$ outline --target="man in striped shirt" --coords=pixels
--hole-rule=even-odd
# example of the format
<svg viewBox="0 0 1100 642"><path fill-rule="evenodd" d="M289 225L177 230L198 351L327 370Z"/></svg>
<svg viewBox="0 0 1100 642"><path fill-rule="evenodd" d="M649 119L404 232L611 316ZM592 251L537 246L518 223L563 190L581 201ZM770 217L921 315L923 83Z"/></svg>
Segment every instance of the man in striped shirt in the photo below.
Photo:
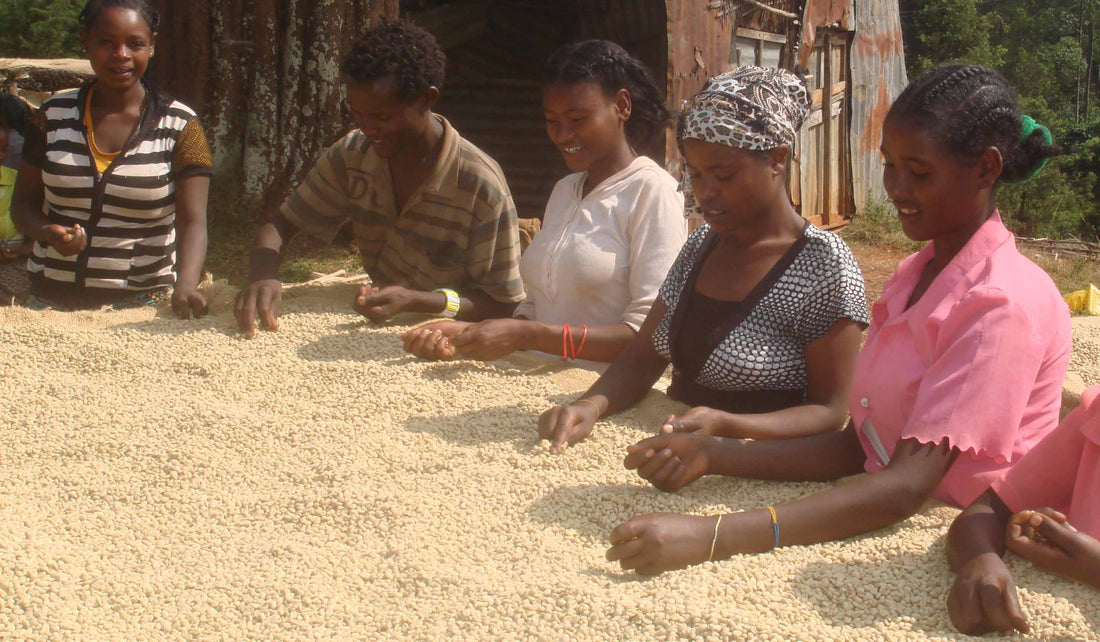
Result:
<svg viewBox="0 0 1100 642"><path fill-rule="evenodd" d="M236 313L239 328L251 337L258 317L264 328L277 329L281 293L278 271L282 246L300 230L331 243L343 225L350 222L372 287L361 289L353 308L376 323L402 312L432 313L472 320L508 316L525 294L518 269L520 246L515 208L502 172L493 160L458 134L445 119L431 112L443 81L444 55L431 35L408 22L391 22L368 31L343 60L348 105L357 128L325 151L293 194L259 231L251 255L249 286L237 296Z"/></svg>

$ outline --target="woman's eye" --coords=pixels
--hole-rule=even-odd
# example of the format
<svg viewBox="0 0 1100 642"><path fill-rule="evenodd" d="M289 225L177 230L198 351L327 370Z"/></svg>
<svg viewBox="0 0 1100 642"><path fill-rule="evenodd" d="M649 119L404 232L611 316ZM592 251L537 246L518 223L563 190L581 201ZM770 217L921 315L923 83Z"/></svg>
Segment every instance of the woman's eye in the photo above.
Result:
<svg viewBox="0 0 1100 642"><path fill-rule="evenodd" d="M729 174L727 175L716 175L716 179L720 182L727 182L734 178L734 174Z"/></svg>

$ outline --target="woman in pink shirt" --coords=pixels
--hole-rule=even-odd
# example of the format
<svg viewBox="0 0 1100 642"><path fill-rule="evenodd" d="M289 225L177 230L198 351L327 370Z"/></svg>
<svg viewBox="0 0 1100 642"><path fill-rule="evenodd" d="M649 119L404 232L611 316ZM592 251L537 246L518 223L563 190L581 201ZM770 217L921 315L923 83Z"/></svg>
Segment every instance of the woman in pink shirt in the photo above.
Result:
<svg viewBox="0 0 1100 642"><path fill-rule="evenodd" d="M1006 547L1046 571L1090 585L1100 591L1100 483L1100 385L1086 390L1079 405L1063 422L957 517L948 534L947 552L949 561L958 574L947 602L953 624L964 633L979 634L994 630L1009 634L1015 629L1027 633L1028 625L1017 600L1014 582L1002 558Z"/></svg>
<svg viewBox="0 0 1100 642"><path fill-rule="evenodd" d="M647 575L740 553L763 552L781 545L806 544L845 538L894 524L914 514L932 495L955 505L967 505L1057 424L1062 379L1068 364L1070 344L1069 312L1047 274L1019 254L993 203L997 185L1003 180L1027 180L1059 151L1051 145L1049 131L1019 113L1013 92L999 74L985 67L949 65L932 69L913 82L890 108L883 129L884 183L908 237L931 243L901 264L872 310L872 321L849 396L850 422L842 431L772 442L736 440L684 432L660 435L631 446L624 464L659 488L674 492L707 473L763 479L827 481L865 471L873 474L788 504L715 517L658 514L638 516L613 529L608 559Z"/></svg>

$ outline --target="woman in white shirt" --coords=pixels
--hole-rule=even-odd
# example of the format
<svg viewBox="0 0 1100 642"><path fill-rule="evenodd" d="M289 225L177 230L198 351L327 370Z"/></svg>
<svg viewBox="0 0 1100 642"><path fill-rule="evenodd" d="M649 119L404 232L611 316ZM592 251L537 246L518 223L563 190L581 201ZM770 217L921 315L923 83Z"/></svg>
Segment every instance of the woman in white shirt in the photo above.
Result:
<svg viewBox="0 0 1100 642"><path fill-rule="evenodd" d="M675 179L652 160L636 152L663 130L669 116L661 94L643 65L620 46L607 41L591 40L565 45L549 58L544 80L543 101L548 136L558 148L572 173L557 183L548 202L541 229L521 259L520 268L528 298L516 308L512 318L469 323L448 320L422 326L404 334L405 350L426 358L446 359L458 356L491 361L517 350L532 349L573 359L611 362L634 337L653 303L658 290L687 237L682 198Z"/></svg>

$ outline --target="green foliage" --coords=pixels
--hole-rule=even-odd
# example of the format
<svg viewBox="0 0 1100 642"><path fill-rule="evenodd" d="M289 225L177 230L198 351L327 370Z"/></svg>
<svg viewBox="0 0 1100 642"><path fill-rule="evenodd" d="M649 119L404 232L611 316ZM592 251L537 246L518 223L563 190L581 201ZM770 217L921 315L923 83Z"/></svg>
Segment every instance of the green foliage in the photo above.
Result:
<svg viewBox="0 0 1100 642"><path fill-rule="evenodd" d="M995 67L1001 64L1006 51L1004 47L991 43L991 31L989 22L980 18L975 0L901 0L899 3L903 18L903 36L906 48L908 74L913 77L945 60L963 60Z"/></svg>
<svg viewBox="0 0 1100 642"><path fill-rule="evenodd" d="M937 64L952 61L973 62L999 68L1017 90L1022 111L1051 128L1057 142L1065 147L1066 155L1053 162L1034 179L1023 185L1003 185L997 201L1009 226L1022 235L1058 237L1072 236L1092 240L1100 238L1100 74L1100 38L1095 34L1100 21L1100 2L1093 0L900 0L908 72L911 78Z"/></svg>
<svg viewBox="0 0 1100 642"><path fill-rule="evenodd" d="M841 234L846 241L904 251L910 253L919 250L922 244L907 237L903 231L894 206L889 201L879 200L870 200L863 211L844 227Z"/></svg>
<svg viewBox="0 0 1100 642"><path fill-rule="evenodd" d="M40 58L78 57L80 53L78 17L85 0L0 0L0 56Z"/></svg>

